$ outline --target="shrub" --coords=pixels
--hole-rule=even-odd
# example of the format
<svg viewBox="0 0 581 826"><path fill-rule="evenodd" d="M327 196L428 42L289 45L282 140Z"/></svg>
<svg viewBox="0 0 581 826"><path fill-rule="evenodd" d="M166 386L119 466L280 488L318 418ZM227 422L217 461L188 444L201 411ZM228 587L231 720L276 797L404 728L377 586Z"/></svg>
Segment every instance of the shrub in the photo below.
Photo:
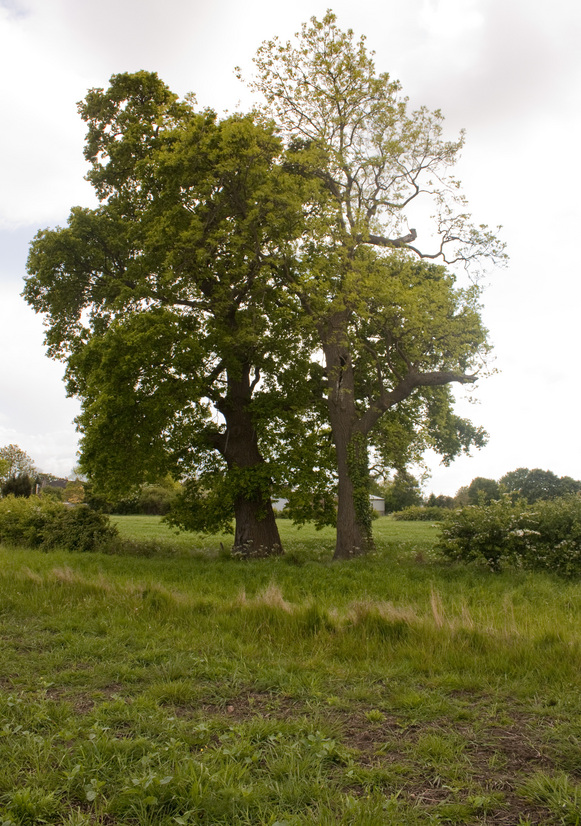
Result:
<svg viewBox="0 0 581 826"><path fill-rule="evenodd" d="M291 519L290 510L286 504L281 510L274 509L274 514L276 519Z"/></svg>
<svg viewBox="0 0 581 826"><path fill-rule="evenodd" d="M176 489L171 489L162 484L145 484L139 490L113 504L112 509L114 513L122 515L138 514L149 515L167 515L177 495Z"/></svg>
<svg viewBox="0 0 581 826"><path fill-rule="evenodd" d="M48 500L44 501L37 498L26 498L10 495L0 500L0 542L11 545L24 545L30 547L37 547L42 544L44 527L51 518L51 513L55 506L55 502Z"/></svg>
<svg viewBox="0 0 581 826"><path fill-rule="evenodd" d="M119 500L113 504L111 509L114 514L125 515L134 515L140 513L139 498L139 493L134 493L134 494Z"/></svg>
<svg viewBox="0 0 581 826"><path fill-rule="evenodd" d="M28 498L32 492L34 483L27 473L15 475L8 478L1 487L1 494L3 497L11 495L18 497L23 497Z"/></svg>
<svg viewBox="0 0 581 826"><path fill-rule="evenodd" d="M58 501L63 501L63 488L51 485L47 485L42 487L40 494L42 498L50 499Z"/></svg>
<svg viewBox="0 0 581 826"><path fill-rule="evenodd" d="M520 521L524 506L522 502L513 502L506 496L500 500L492 502L488 505L470 505L449 513L444 522L440 541L438 546L448 558L460 561L485 563L493 570L499 570L504 563L511 561L511 542L512 532L521 528Z"/></svg>
<svg viewBox="0 0 581 826"><path fill-rule="evenodd" d="M27 499L10 496L0 500L0 542L10 545L19 545L47 549L58 546L77 551L90 551L103 549L117 534L116 528L110 525L107 517L91 510L86 506L71 507L49 498L31 497Z"/></svg>
<svg viewBox="0 0 581 826"><path fill-rule="evenodd" d="M172 501L175 499L176 494L175 490L168 490L168 488L162 485L144 485L141 490L138 499L139 512L148 515L166 515L170 510Z"/></svg>
<svg viewBox="0 0 581 826"><path fill-rule="evenodd" d="M499 570L508 564L530 569L542 569L568 576L581 575L581 498L573 496L528 505L524 500L513 501L506 496L487 505L469 506L451 513L445 520L438 547L448 558L460 561L484 563L493 570Z"/></svg>
<svg viewBox="0 0 581 826"><path fill-rule="evenodd" d="M47 547L63 547L69 550L83 552L100 550L105 549L117 534L117 529L109 523L108 517L104 514L92 510L84 504L74 507L68 507L64 506L55 511L53 518L45 525L43 539L43 545Z"/></svg>
<svg viewBox="0 0 581 826"><path fill-rule="evenodd" d="M446 518L447 514L450 512L448 508L437 506L411 506L392 514L393 519L399 521L440 521Z"/></svg>
<svg viewBox="0 0 581 826"><path fill-rule="evenodd" d="M539 501L529 508L530 529L528 539L523 550L523 557L530 568L553 570L563 575L570 576L581 574L581 498L575 495L551 500Z"/></svg>

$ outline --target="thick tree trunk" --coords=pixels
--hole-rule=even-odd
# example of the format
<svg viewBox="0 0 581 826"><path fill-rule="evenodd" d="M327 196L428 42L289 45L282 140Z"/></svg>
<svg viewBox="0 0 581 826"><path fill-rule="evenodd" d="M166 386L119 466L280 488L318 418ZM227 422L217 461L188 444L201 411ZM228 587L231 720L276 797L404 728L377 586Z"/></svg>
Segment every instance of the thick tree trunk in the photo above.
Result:
<svg viewBox="0 0 581 826"><path fill-rule="evenodd" d="M235 504L235 536L232 553L247 556L269 556L283 553L277 524L270 499L266 501L252 501L240 498Z"/></svg>
<svg viewBox="0 0 581 826"><path fill-rule="evenodd" d="M218 405L226 420L226 431L221 437L218 447L225 459L237 489L234 496L235 536L232 552L246 556L265 556L281 554L283 550L270 496L270 482L266 475L266 465L259 449L250 406L253 388L250 378L250 367L246 365L240 378L228 377L228 387L226 397Z"/></svg>
<svg viewBox="0 0 581 826"><path fill-rule="evenodd" d="M364 554L372 547L370 516L367 450L365 438L360 429L354 395L354 376L349 350L342 344L341 337L345 321L342 314L337 314L321 332L329 385L328 398L329 417L337 456L338 488L337 534L334 559L344 559Z"/></svg>

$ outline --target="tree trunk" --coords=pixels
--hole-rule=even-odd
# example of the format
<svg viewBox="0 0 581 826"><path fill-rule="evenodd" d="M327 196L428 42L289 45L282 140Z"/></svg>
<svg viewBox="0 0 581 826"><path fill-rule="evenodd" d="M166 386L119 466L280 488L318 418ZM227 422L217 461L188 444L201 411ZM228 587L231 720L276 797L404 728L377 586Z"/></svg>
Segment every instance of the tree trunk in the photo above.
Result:
<svg viewBox="0 0 581 826"><path fill-rule="evenodd" d="M355 405L353 368L348 348L342 345L341 337L345 322L342 313L337 313L321 331L329 385L328 396L328 406L331 428L337 456L338 486L337 534L334 559L344 559L364 554L372 548L371 523L369 495L368 463L366 439L359 426L358 413Z"/></svg>
<svg viewBox="0 0 581 826"><path fill-rule="evenodd" d="M275 516L270 499L261 501L253 501L241 498L235 502L235 536L232 553L247 556L272 556L283 552Z"/></svg>
<svg viewBox="0 0 581 826"><path fill-rule="evenodd" d="M353 478L353 461L350 461L350 455L356 454L356 459L361 459L361 450L367 450L365 442L358 442L359 434L339 421L340 417L336 417L336 423L332 428L337 456L338 480L337 531L334 559L345 559L367 553L373 546L370 527L364 508L370 510L368 482L362 486L360 480L357 491ZM363 461L356 464L362 469ZM363 464L367 467L367 461Z"/></svg>
<svg viewBox="0 0 581 826"><path fill-rule="evenodd" d="M250 366L243 366L241 378L233 379L229 374L226 397L217 404L226 421L226 431L220 438L218 448L226 461L235 485L234 502L235 524L235 537L232 552L246 556L268 556L284 553L271 501L270 480L267 475L267 467L259 449L250 406L253 388L250 378Z"/></svg>

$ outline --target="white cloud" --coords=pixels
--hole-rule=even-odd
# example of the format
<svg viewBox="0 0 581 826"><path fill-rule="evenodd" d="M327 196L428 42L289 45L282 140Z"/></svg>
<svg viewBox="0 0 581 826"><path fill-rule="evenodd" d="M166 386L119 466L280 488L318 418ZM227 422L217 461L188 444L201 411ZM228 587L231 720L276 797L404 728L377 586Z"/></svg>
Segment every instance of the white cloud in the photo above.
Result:
<svg viewBox="0 0 581 826"><path fill-rule="evenodd" d="M77 436L72 421L79 411L79 402L66 397L63 382L63 366L44 357L42 321L24 302L19 295L22 285L16 278L0 282L0 351L3 355L0 365L0 445L15 443L28 453L40 469L57 474L68 475L76 462Z"/></svg>

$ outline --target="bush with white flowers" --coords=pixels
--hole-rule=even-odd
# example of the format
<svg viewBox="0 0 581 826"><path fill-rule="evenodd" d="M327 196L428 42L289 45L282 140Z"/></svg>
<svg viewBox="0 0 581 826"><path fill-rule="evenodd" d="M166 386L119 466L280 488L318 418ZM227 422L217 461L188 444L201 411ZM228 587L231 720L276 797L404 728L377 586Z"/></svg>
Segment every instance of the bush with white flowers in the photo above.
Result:
<svg viewBox="0 0 581 826"><path fill-rule="evenodd" d="M530 506L523 500L513 501L508 495L487 505L473 505L451 512L443 524L439 548L448 558L459 561L482 563L496 571L508 566L548 570L567 576L581 576L581 497L574 495L553 500L539 501Z"/></svg>

